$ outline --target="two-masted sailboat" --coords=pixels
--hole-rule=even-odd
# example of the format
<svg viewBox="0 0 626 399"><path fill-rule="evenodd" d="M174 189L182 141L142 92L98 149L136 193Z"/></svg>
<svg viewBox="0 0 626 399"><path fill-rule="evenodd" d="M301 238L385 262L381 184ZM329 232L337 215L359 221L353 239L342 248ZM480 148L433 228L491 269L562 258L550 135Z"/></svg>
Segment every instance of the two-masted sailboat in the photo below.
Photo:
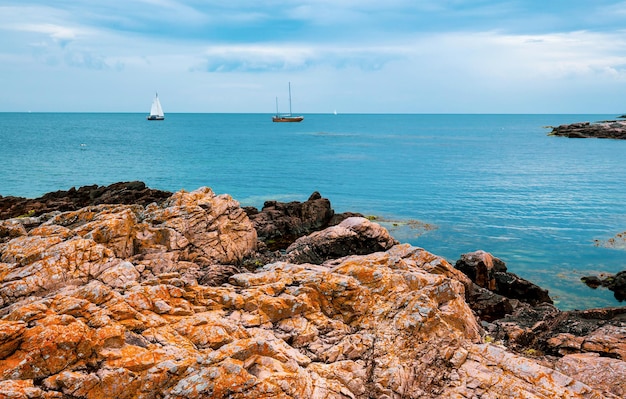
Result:
<svg viewBox="0 0 626 399"><path fill-rule="evenodd" d="M164 114L158 97L158 93L156 93L155 97L152 103L150 113L147 117L148 120L164 120Z"/></svg>
<svg viewBox="0 0 626 399"><path fill-rule="evenodd" d="M278 110L278 100L276 97L276 115L272 117L272 121L275 122L300 122L305 118L302 116L293 116L292 114L291 103L291 96L290 81L289 84L289 113L287 114L280 114Z"/></svg>

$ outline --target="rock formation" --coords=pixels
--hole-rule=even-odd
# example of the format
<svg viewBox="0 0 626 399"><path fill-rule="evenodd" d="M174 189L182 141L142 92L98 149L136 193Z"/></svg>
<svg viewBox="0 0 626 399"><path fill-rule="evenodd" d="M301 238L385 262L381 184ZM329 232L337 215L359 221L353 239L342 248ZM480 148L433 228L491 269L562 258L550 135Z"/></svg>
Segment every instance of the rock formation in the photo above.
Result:
<svg viewBox="0 0 626 399"><path fill-rule="evenodd" d="M626 308L611 308L568 311L561 311L554 306L546 291L535 285L508 272L504 262L483 250L462 255L455 265L474 282L469 290L468 303L482 321L489 340L501 342L509 349L521 354L539 359L558 370L567 372L581 381L594 385L601 381L608 372L615 380L610 384L599 384L618 397L626 397L626 386L618 376L626 374Z"/></svg>
<svg viewBox="0 0 626 399"><path fill-rule="evenodd" d="M59 191L48 193L39 198L33 199L12 196L4 197L0 196L0 220L22 216L35 216L54 211L67 211L76 210L90 205L107 204L130 204L147 205L153 202L160 203L171 196L171 192L164 191L147 188L143 182L136 181L132 182L121 182L112 184L108 186L100 186L96 185L80 187L77 191L74 187L67 191Z"/></svg>
<svg viewBox="0 0 626 399"><path fill-rule="evenodd" d="M20 219L3 220L4 242L0 243L0 395L11 398L414 398L623 398L624 365L621 342L598 339L581 343L581 348L607 347L610 358L581 353L551 363L521 356L490 340L465 299L473 281L445 260L423 249L397 243L378 226L359 216L296 241L278 260L250 270L243 267L259 246L257 229L244 210L229 195L215 195L209 188L177 192L160 204L137 205L104 204L42 215L35 225ZM604 370L601 379L592 379L589 372Z"/></svg>
<svg viewBox="0 0 626 399"><path fill-rule="evenodd" d="M572 138L597 138L620 139L626 139L626 121L603 121L594 123L586 122L582 122L563 125L553 127L549 135L554 136L560 136Z"/></svg>
<svg viewBox="0 0 626 399"><path fill-rule="evenodd" d="M332 208L330 202L327 198L323 198L319 192L313 192L306 202L291 201L287 203L275 201L266 201L261 211L253 207L244 208L255 227L260 241L271 251L285 249L298 238L314 232L339 223L344 219L351 216L363 216L355 213L336 214Z"/></svg>

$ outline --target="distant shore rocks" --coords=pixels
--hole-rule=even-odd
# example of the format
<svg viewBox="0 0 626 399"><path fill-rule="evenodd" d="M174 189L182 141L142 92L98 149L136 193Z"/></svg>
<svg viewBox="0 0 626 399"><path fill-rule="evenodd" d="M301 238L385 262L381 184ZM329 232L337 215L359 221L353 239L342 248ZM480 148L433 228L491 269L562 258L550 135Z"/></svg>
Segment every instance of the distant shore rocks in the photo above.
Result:
<svg viewBox="0 0 626 399"><path fill-rule="evenodd" d="M596 138L619 139L626 139L626 121L610 120L612 121L603 121L591 123L589 122L580 122L552 127L552 131L548 134L551 136L559 136L571 138Z"/></svg>

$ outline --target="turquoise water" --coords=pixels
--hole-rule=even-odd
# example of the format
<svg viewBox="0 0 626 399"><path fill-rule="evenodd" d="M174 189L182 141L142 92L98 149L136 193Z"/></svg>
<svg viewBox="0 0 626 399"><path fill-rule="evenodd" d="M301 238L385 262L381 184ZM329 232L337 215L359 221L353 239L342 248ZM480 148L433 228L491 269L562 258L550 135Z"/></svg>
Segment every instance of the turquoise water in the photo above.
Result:
<svg viewBox="0 0 626 399"><path fill-rule="evenodd" d="M598 272L615 272L626 269L626 251L596 247L593 240L605 240L626 229L626 141L547 137L547 125L614 119L615 115L306 115L302 124L272 124L270 114L168 114L163 122L146 121L144 114L0 113L0 195L37 197L47 192L94 184L104 185L119 181L141 180L151 187L172 191L209 186L217 193L228 193L243 204L261 207L266 199L305 201L314 190L329 198L336 212L351 211L397 220L412 219L435 225L437 229L424 232L388 225L397 239L424 248L453 262L463 253L483 249L506 261L509 270L546 288L562 309L620 305L609 291L589 289L578 281L582 275Z"/></svg>

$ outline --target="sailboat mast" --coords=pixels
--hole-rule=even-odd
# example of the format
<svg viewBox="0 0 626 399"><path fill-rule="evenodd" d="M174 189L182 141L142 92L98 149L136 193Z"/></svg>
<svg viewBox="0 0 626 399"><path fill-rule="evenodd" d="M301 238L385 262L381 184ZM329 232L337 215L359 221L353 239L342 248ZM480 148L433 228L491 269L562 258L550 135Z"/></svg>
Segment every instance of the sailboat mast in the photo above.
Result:
<svg viewBox="0 0 626 399"><path fill-rule="evenodd" d="M289 114L291 117L292 113L291 100L291 96L290 81L288 86L289 88Z"/></svg>

